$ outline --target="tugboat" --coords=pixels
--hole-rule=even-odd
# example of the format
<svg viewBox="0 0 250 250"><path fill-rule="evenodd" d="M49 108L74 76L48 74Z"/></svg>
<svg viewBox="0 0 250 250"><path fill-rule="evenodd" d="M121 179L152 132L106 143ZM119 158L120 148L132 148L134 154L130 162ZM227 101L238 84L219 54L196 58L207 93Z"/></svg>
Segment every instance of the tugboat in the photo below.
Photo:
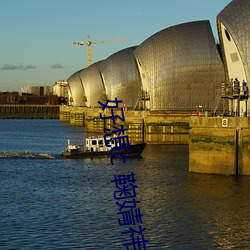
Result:
<svg viewBox="0 0 250 250"><path fill-rule="evenodd" d="M68 140L68 145L65 152L62 152L62 156L66 158L86 158L103 157L107 156L109 157L114 153L120 153L128 157L136 157L141 156L141 155L143 151L146 146L145 142L132 143L126 146L127 147L122 147L122 145L120 145L121 141L115 141L115 135L112 137L107 135L105 139L103 136L94 137L94 136L86 138L85 141L86 141L85 145L71 145L70 140Z"/></svg>

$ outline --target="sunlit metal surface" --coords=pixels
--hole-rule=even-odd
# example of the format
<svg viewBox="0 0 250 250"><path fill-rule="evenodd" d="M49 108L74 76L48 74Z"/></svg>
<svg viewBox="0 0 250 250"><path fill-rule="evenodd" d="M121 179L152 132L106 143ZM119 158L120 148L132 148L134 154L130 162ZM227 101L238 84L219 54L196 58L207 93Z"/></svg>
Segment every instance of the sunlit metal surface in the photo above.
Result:
<svg viewBox="0 0 250 250"><path fill-rule="evenodd" d="M120 101L121 99L126 108L133 108L138 100L141 88L141 83L139 75L133 54L133 51L137 48L135 46L120 51L112 55L105 60L100 64L100 70L105 87L106 93L108 99L113 100L117 97Z"/></svg>
<svg viewBox="0 0 250 250"><path fill-rule="evenodd" d="M87 108L88 107L98 107L98 101L102 101L105 100L105 91L102 79L99 70L98 66L100 65L101 61L94 64L93 64L80 72L79 76L81 80L86 95L85 99Z"/></svg>
<svg viewBox="0 0 250 250"><path fill-rule="evenodd" d="M250 82L250 5L249 0L234 0L228 5L218 14L217 18L218 22L221 22L227 29L230 33L233 39L236 44L241 56L244 63L245 69L247 76L247 81ZM219 29L219 33L220 37L222 36L221 32L224 32Z"/></svg>
<svg viewBox="0 0 250 250"><path fill-rule="evenodd" d="M81 69L73 74L67 79L69 92L69 104L76 106L84 106L85 104L84 100L85 92L83 88L79 74L84 69Z"/></svg>
<svg viewBox="0 0 250 250"><path fill-rule="evenodd" d="M249 0L234 0L229 4L218 14L217 19L218 28L220 40L222 48L223 61L224 61L226 68L227 83L230 83L231 79L237 78L240 82L242 90L244 88L242 83L246 81L249 88L250 78L250 7ZM238 104L237 100L232 100L231 108L234 112L238 112L240 116L246 115L250 116L250 103L248 97L248 104L246 99Z"/></svg>
<svg viewBox="0 0 250 250"><path fill-rule="evenodd" d="M150 96L150 101L148 106L151 110L182 111L193 110L199 105L207 110L211 110L214 105L217 91L224 80L224 70L222 62L218 52L216 46L209 21L198 21L178 25L165 29L157 33L146 40L133 52L136 58L142 79L142 83L144 90L148 91Z"/></svg>

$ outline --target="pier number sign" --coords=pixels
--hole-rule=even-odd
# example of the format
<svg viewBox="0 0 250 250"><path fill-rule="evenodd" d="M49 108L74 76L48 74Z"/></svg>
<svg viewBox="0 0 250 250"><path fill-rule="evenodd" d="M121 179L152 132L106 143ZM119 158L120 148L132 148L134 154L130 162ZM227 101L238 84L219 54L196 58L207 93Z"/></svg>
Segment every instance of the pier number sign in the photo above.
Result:
<svg viewBox="0 0 250 250"><path fill-rule="evenodd" d="M222 127L228 127L228 119L224 118L223 120L222 118Z"/></svg>

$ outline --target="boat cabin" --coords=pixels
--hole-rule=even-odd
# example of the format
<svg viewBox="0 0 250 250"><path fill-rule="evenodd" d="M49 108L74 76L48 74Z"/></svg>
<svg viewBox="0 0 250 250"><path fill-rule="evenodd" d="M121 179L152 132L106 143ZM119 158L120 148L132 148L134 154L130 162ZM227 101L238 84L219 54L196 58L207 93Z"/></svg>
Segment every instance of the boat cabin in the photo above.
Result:
<svg viewBox="0 0 250 250"><path fill-rule="evenodd" d="M86 144L85 149L86 151L95 152L109 151L114 147L116 146L115 141L113 138L114 137L106 137L106 144L112 146L110 147L106 146L105 144L104 137L90 137L85 139L86 140ZM119 146L119 143L118 144Z"/></svg>

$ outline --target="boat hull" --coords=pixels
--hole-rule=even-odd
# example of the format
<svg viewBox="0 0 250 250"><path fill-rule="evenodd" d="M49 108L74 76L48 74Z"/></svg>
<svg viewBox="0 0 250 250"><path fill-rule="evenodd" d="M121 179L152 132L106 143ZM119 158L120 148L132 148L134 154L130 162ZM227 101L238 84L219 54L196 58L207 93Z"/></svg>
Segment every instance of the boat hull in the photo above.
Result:
<svg viewBox="0 0 250 250"><path fill-rule="evenodd" d="M120 153L127 157L136 157L141 156L141 155L143 151L146 146L146 143L142 142L138 143L136 143L130 144L130 147L122 149L112 150L111 152L107 151L99 151L95 152L87 151L70 151L72 152L67 151L62 153L62 156L66 158L86 158L105 157L110 157L115 153Z"/></svg>

